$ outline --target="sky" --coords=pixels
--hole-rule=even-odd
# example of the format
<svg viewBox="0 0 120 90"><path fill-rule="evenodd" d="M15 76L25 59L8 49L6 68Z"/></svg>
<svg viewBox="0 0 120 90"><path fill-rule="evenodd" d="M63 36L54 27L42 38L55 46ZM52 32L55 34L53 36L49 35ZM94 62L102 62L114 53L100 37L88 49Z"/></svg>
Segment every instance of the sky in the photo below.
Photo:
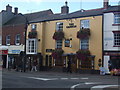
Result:
<svg viewBox="0 0 120 90"><path fill-rule="evenodd" d="M8 5L12 6L13 9L12 9L14 13L14 8L17 7L18 7L18 12L21 13L25 14L26 13L31 13L45 10L52 9L53 13L60 13L61 11L61 7L65 5L65 1L69 2L68 3L69 8L69 12L72 12L77 11L81 9L87 10L90 9L94 9L103 7L103 0L0 0L0 11L4 10L6 9L6 5L10 4ZM114 6L114 5L118 5L118 3L120 0L109 0L109 5Z"/></svg>

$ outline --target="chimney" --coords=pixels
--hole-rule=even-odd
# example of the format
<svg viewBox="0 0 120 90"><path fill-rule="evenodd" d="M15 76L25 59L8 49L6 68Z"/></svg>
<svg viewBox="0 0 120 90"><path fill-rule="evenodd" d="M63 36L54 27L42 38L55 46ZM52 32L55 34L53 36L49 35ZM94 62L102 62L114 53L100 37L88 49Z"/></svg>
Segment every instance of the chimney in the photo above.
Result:
<svg viewBox="0 0 120 90"><path fill-rule="evenodd" d="M109 0L104 0L103 5L104 8L107 9L109 5Z"/></svg>
<svg viewBox="0 0 120 90"><path fill-rule="evenodd" d="M65 5L66 6L62 6L61 9L61 14L68 14L69 12L69 7L67 6L68 2L66 0Z"/></svg>
<svg viewBox="0 0 120 90"><path fill-rule="evenodd" d="M18 13L18 8L16 6L14 9L14 14L17 15Z"/></svg>
<svg viewBox="0 0 120 90"><path fill-rule="evenodd" d="M12 6L10 6L9 3L6 7L6 11L8 12L12 12Z"/></svg>

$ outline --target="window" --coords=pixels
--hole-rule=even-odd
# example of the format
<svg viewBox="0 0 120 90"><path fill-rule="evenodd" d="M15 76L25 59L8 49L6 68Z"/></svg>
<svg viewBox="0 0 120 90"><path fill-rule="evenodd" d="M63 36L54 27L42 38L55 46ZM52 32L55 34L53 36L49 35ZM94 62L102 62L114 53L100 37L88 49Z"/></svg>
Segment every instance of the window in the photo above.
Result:
<svg viewBox="0 0 120 90"><path fill-rule="evenodd" d="M120 32L118 33L114 33L114 46L120 46Z"/></svg>
<svg viewBox="0 0 120 90"><path fill-rule="evenodd" d="M28 45L27 49L27 53L30 54L36 54L37 52L37 40L35 39L28 39L27 42L27 47Z"/></svg>
<svg viewBox="0 0 120 90"><path fill-rule="evenodd" d="M84 50L89 49L89 40L87 39L81 39L81 45L80 43L81 47L80 45L81 50Z"/></svg>
<svg viewBox="0 0 120 90"><path fill-rule="evenodd" d="M65 47L70 47L70 40L68 39L66 39L64 43L65 43Z"/></svg>
<svg viewBox="0 0 120 90"><path fill-rule="evenodd" d="M37 25L36 24L32 24L31 26L32 30L36 30Z"/></svg>
<svg viewBox="0 0 120 90"><path fill-rule="evenodd" d="M10 45L10 35L9 35L7 36L6 37L6 45Z"/></svg>
<svg viewBox="0 0 120 90"><path fill-rule="evenodd" d="M120 13L116 14L114 16L114 24L120 24Z"/></svg>
<svg viewBox="0 0 120 90"><path fill-rule="evenodd" d="M56 43L56 48L62 48L62 40L57 40Z"/></svg>
<svg viewBox="0 0 120 90"><path fill-rule="evenodd" d="M16 45L20 45L20 34L17 34L15 38L15 43Z"/></svg>
<svg viewBox="0 0 120 90"><path fill-rule="evenodd" d="M56 31L63 31L63 23L61 22L57 22L56 25Z"/></svg>
<svg viewBox="0 0 120 90"><path fill-rule="evenodd" d="M89 22L91 21L87 20L81 20L80 23L80 28L89 28L90 26Z"/></svg>
<svg viewBox="0 0 120 90"><path fill-rule="evenodd" d="M2 36L0 34L0 45L2 45Z"/></svg>

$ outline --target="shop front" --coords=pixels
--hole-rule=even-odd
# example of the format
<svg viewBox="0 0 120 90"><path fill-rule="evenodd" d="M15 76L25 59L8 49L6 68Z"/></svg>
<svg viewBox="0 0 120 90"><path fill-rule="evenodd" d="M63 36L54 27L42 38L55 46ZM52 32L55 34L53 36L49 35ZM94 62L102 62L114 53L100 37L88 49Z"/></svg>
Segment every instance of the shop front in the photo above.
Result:
<svg viewBox="0 0 120 90"><path fill-rule="evenodd" d="M112 65L112 69L120 69L120 51L108 51L110 52L106 51L108 52L104 52L104 66L107 71L107 73L110 73L109 66L110 63Z"/></svg>
<svg viewBox="0 0 120 90"><path fill-rule="evenodd" d="M0 49L0 53L1 59L0 57L1 60L0 61L2 65L3 68L7 68L8 64L7 62L8 60L8 47L4 46L1 46Z"/></svg>

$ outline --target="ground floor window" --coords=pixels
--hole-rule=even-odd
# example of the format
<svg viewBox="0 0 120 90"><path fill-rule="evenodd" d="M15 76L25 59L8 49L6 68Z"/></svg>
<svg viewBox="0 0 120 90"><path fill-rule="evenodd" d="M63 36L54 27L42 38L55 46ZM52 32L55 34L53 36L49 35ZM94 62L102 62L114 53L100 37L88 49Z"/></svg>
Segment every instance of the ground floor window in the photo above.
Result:
<svg viewBox="0 0 120 90"><path fill-rule="evenodd" d="M27 53L30 54L36 54L37 52L37 40L35 39L28 39L27 42Z"/></svg>

